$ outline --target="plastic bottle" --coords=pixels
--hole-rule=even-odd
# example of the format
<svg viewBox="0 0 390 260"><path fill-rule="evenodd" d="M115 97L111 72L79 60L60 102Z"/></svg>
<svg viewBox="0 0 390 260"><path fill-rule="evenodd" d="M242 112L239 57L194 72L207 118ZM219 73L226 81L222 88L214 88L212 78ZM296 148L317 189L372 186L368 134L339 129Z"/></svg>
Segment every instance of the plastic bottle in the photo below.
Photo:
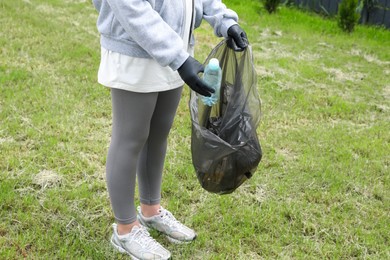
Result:
<svg viewBox="0 0 390 260"><path fill-rule="evenodd" d="M220 95L220 90L222 75L222 71L219 65L219 60L215 58L211 58L209 62L205 68L205 70L203 76L203 80L208 86L213 88L216 91L209 97L201 96L201 99L204 104L208 106L211 106L217 103L218 100Z"/></svg>

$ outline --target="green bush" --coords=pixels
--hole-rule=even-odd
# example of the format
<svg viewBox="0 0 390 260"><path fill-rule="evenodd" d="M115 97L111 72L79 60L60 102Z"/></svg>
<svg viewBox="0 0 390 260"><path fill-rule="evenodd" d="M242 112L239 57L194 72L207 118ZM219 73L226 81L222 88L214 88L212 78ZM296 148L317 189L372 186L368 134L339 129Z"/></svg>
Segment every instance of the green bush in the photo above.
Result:
<svg viewBox="0 0 390 260"><path fill-rule="evenodd" d="M282 0L263 0L263 2L265 9L269 12L267 13L272 13L276 12L277 8L279 5L281 1Z"/></svg>
<svg viewBox="0 0 390 260"><path fill-rule="evenodd" d="M339 4L337 20L338 22L338 26L344 31L350 33L352 32L360 17L360 15L357 11L358 7L358 0L341 0L343 1Z"/></svg>

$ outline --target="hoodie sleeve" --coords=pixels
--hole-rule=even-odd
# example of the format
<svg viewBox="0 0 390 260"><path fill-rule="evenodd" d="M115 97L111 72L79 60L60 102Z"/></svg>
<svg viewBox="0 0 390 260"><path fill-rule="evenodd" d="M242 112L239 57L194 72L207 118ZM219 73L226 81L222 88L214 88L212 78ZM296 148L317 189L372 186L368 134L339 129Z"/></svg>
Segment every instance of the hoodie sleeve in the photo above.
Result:
<svg viewBox="0 0 390 260"><path fill-rule="evenodd" d="M221 0L202 0L203 17L214 29L215 36L228 38L227 31L232 25L237 24L238 20L238 15L234 11L227 8L225 4L223 4Z"/></svg>
<svg viewBox="0 0 390 260"><path fill-rule="evenodd" d="M181 38L160 16L152 7L148 1L140 0L107 0L116 18L125 30L135 42L139 45L153 58L162 66L168 66L175 70L176 70L182 65L189 55L183 48L183 42Z"/></svg>

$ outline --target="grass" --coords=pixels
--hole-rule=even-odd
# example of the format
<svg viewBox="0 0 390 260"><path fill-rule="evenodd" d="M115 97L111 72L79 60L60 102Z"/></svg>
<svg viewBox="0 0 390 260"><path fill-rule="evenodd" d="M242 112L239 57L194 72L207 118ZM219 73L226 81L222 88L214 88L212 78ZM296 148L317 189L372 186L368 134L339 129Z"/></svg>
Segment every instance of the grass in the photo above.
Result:
<svg viewBox="0 0 390 260"><path fill-rule="evenodd" d="M152 234L170 250L176 259L390 259L389 243L390 235L389 169L390 159L390 32L381 28L357 26L353 34L344 34L338 29L336 21L291 8L281 7L275 15L268 15L258 1L226 0L226 4L239 13L241 26L247 31L253 50L263 114L262 121L258 131L264 152L264 157L255 175L233 194L220 196L208 193L199 186L191 163L190 146L190 121L188 107L189 90L185 89L170 137L163 187L163 204L181 220L198 231L198 238L193 244L176 246L169 244L157 233ZM89 1L4 0L0 4L0 138L0 259L127 259L111 249L108 242L113 220L105 184L105 158L110 136L111 108L109 91L96 83L96 75L99 62L99 37L95 28L96 14ZM196 57L202 61L219 40L213 36L208 25L204 24L196 33L198 41Z"/></svg>

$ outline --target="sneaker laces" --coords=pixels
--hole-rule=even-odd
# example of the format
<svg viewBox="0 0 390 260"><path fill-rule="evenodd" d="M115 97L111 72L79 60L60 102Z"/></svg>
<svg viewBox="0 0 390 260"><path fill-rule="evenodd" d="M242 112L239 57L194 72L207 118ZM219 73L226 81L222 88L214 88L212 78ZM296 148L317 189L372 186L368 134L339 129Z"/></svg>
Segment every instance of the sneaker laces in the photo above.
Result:
<svg viewBox="0 0 390 260"><path fill-rule="evenodd" d="M145 227L141 226L132 234L131 238L128 238L126 242L130 242L130 243L135 240L144 248L153 249L151 250L160 248L160 244L154 239L150 236L149 232L147 231Z"/></svg>
<svg viewBox="0 0 390 260"><path fill-rule="evenodd" d="M162 208L160 210L162 214L161 215L160 217L162 218L164 224L165 224L172 228L173 227L182 226L184 225L177 220L176 219L171 212Z"/></svg>

